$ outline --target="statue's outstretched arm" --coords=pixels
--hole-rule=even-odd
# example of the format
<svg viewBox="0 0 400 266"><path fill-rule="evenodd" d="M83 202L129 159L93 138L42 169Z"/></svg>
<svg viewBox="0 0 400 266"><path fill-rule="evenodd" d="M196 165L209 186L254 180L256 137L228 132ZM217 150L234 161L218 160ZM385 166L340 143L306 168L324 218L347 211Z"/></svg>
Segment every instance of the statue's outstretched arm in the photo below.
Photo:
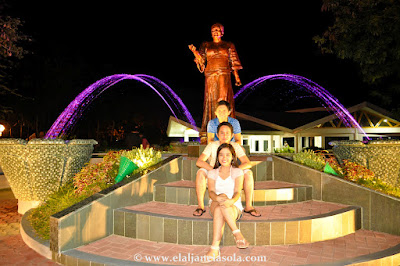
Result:
<svg viewBox="0 0 400 266"><path fill-rule="evenodd" d="M205 63L203 58L197 50L195 46L191 44L190 46L189 44L189 48L193 53L195 57L194 62L196 62L197 67L201 73L203 73L205 68Z"/></svg>

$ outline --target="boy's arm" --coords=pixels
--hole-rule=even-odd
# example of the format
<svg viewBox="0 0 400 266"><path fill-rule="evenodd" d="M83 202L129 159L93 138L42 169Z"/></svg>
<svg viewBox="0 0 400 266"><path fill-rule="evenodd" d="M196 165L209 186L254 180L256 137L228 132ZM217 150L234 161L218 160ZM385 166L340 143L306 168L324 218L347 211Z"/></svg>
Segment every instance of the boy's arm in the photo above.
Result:
<svg viewBox="0 0 400 266"><path fill-rule="evenodd" d="M240 163L239 168L243 170L248 169L249 169L253 166L252 165L249 159L246 155L244 155L238 158L240 160L241 164Z"/></svg>
<svg viewBox="0 0 400 266"><path fill-rule="evenodd" d="M241 145L241 142L242 138L241 133L236 133L238 134L234 134L234 138L236 143L240 145Z"/></svg>
<svg viewBox="0 0 400 266"><path fill-rule="evenodd" d="M210 170L214 169L213 168L208 162L207 164L207 160L209 156L206 154L202 153L199 157L196 163L196 166L200 168L203 168L209 171Z"/></svg>

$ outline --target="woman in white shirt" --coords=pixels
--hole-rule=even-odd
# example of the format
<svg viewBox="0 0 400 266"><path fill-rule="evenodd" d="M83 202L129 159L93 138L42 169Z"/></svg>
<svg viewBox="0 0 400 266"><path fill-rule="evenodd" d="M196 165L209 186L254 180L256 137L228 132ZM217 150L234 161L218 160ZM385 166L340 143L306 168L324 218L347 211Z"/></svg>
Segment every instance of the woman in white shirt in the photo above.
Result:
<svg viewBox="0 0 400 266"><path fill-rule="evenodd" d="M228 143L220 145L217 152L216 162L214 168L208 172L208 189L210 201L210 211L213 218L213 239L211 247L207 255L208 262L214 260L220 255L219 248L220 243L224 229L225 221L230 228L235 238L237 247L242 249L248 247L249 243L243 236L237 226L236 221L241 218L243 209L241 201L241 194L243 183L243 170L238 168L235 151L232 145Z"/></svg>

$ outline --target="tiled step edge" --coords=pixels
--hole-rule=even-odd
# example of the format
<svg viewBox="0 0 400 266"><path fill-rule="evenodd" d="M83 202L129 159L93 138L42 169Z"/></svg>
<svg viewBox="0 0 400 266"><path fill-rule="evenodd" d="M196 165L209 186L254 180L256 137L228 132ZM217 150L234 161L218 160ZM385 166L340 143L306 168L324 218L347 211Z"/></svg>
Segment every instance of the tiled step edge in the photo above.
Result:
<svg viewBox="0 0 400 266"><path fill-rule="evenodd" d="M142 253L136 253L137 251L132 251L131 253L127 253L126 259L107 257L79 250L79 248L63 252L57 261L59 263L63 265L95 265L99 266L108 265L154 265L156 264L146 263L136 260L134 256ZM354 265L358 266L375 265L383 265L392 266L400 265L400 243L398 245L379 251L365 255L362 255L357 257L341 260L334 262L326 262L324 263L320 262L316 264L302 264L305 265L320 265L331 266ZM172 252L171 256L176 255ZM224 255L222 250L221 255ZM143 252L144 255L147 252ZM191 255L197 255L196 253Z"/></svg>
<svg viewBox="0 0 400 266"><path fill-rule="evenodd" d="M29 217L30 214L33 209L31 209L24 214L21 220L20 227L20 233L22 238L26 245L48 259L52 259L52 253L50 250L50 245L48 240L44 240L37 236L30 222L27 217Z"/></svg>
<svg viewBox="0 0 400 266"><path fill-rule="evenodd" d="M326 266L339 266L343 265L362 266L376 266L374 265L396 266L400 265L400 244L396 245L396 246L377 252L353 258L341 260L333 263L326 263L320 264ZM308 264L311 265L313 264Z"/></svg>
<svg viewBox="0 0 400 266"><path fill-rule="evenodd" d="M271 205L293 203L305 201L312 199L312 186L292 184L294 185L292 187L270 188L255 188L254 193L253 202L254 206L266 206ZM197 205L197 201L196 190L193 182L184 180L185 186L163 184L159 185L155 185L153 201L155 201L188 205ZM204 200L204 204L208 206L208 194L206 191ZM242 191L242 198L244 201L244 191ZM264 183L269 181L260 181Z"/></svg>
<svg viewBox="0 0 400 266"><path fill-rule="evenodd" d="M238 226L251 245L281 245L309 243L332 239L350 234L361 228L361 208L354 206L350 206L338 210L318 215L282 220L264 220L261 218L255 218L252 220L238 220ZM210 245L212 240L212 218L182 217L171 215L152 213L122 208L114 211L114 234L127 237L153 241L189 245ZM221 243L226 246L235 245L233 236L228 226L225 226L225 230Z"/></svg>

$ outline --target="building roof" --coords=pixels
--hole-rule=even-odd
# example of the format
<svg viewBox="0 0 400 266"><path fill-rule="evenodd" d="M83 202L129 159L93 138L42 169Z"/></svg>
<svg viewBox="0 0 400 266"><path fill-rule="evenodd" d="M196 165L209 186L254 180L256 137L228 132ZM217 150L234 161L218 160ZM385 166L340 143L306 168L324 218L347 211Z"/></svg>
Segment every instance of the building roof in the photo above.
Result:
<svg viewBox="0 0 400 266"><path fill-rule="evenodd" d="M182 137L186 134L191 137L198 137L198 133L201 130L197 127L192 125L191 124L172 116L170 116L170 117L167 130L167 136L170 137Z"/></svg>
<svg viewBox="0 0 400 266"><path fill-rule="evenodd" d="M284 127L274 123L266 121L262 119L258 118L238 112L236 112L236 117L240 122L242 130L245 129L257 130L268 131L278 131L291 132L292 130L286 127Z"/></svg>
<svg viewBox="0 0 400 266"><path fill-rule="evenodd" d="M272 128L278 130L291 133L295 133L299 131L309 129L336 119L337 117L332 111L321 107L310 108L280 112L255 112L250 115L236 112L237 119L243 124L242 130L247 131L259 130L268 131ZM363 110L375 115L382 117L387 117L395 123L400 123L396 120L392 118L393 114L386 110L368 102L364 102L348 108L349 113L353 114L354 113ZM256 127L249 124L250 127L245 127L246 120L254 122L259 125Z"/></svg>
<svg viewBox="0 0 400 266"><path fill-rule="evenodd" d="M284 112L259 112L255 111L250 114L246 114L236 111L236 118L240 121L242 132L250 134L264 133L269 132L269 134L278 134L289 133L294 134L301 131L318 127L343 127L335 114L330 110L320 107L310 108L286 111ZM386 110L368 102L362 102L347 109L364 129L366 127L377 129L379 127L391 127L391 130L400 131L400 122L393 118L393 114ZM172 116L171 115L168 127L167 135L171 137L180 137L184 135L193 136L197 135L200 129Z"/></svg>

